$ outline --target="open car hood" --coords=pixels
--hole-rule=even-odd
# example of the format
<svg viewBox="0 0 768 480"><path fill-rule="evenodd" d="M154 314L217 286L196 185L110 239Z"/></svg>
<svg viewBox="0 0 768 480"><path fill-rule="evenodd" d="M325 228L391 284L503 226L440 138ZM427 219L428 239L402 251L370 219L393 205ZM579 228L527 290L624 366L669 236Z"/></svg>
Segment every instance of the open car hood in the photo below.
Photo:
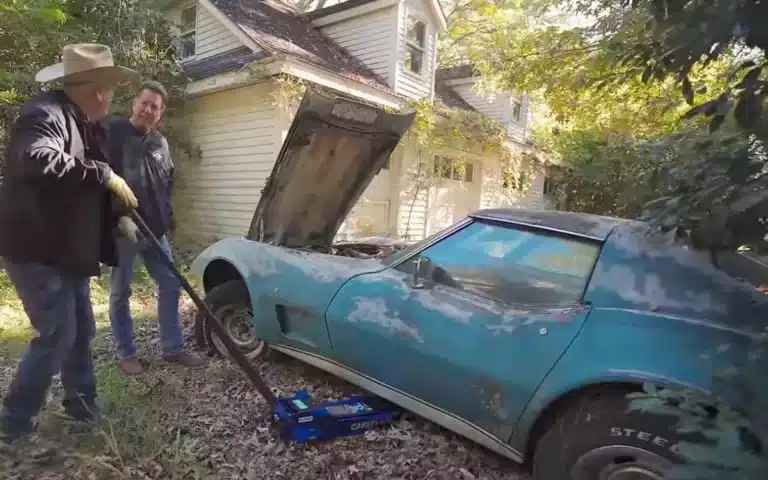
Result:
<svg viewBox="0 0 768 480"><path fill-rule="evenodd" d="M261 194L247 237L251 239L289 247L331 244L340 226L371 181L383 166L413 121L414 114L395 114L347 99L327 97L308 87L272 171Z"/></svg>

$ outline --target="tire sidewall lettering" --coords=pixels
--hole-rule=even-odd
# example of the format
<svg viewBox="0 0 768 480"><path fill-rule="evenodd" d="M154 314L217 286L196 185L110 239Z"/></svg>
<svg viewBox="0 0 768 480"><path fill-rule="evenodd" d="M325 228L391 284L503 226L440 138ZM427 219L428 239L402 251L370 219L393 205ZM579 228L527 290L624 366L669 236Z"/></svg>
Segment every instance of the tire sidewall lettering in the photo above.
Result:
<svg viewBox="0 0 768 480"><path fill-rule="evenodd" d="M618 426L613 426L609 428L609 435L613 438L621 438L627 440L634 440L642 444L647 444L652 445L658 448L665 449L678 456L680 455L680 448L679 443L673 442L667 438L650 432L638 429Z"/></svg>

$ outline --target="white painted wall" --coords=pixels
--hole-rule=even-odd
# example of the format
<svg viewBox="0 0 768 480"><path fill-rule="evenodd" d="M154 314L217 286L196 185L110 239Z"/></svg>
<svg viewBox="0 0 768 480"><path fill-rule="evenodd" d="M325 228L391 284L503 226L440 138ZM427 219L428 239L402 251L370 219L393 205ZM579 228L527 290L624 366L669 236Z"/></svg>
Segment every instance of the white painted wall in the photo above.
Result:
<svg viewBox="0 0 768 480"><path fill-rule="evenodd" d="M403 0L400 4L397 20L397 30L398 34L395 57L395 83L394 87L395 92L407 97L416 99L423 98L432 99L434 95L434 79L436 67L437 37L437 32L435 23L427 5L423 0ZM417 75L409 71L405 66L407 15L412 15L425 22L427 28L426 35L426 50L423 70L421 75Z"/></svg>
<svg viewBox="0 0 768 480"><path fill-rule="evenodd" d="M216 55L243 46L242 42L233 34L206 9L198 3L197 7L196 30L196 52L195 59L201 59Z"/></svg>
<svg viewBox="0 0 768 480"><path fill-rule="evenodd" d="M179 227L179 237L194 244L204 244L219 238L246 233L263 188L275 162L281 144L276 126L277 110L268 99L274 85L270 82L225 91L190 100L187 105L191 122L190 136L203 152L199 163L191 162L185 164L174 195L175 210Z"/></svg>
<svg viewBox="0 0 768 480"><path fill-rule="evenodd" d="M544 169L539 165L524 161L521 167L528 177L528 187L522 192L509 189L505 190L503 184L502 167L498 158L490 157L485 160L483 176L481 199L481 208L502 208L506 207L513 208L549 209L553 207L543 195L544 179Z"/></svg>
<svg viewBox="0 0 768 480"><path fill-rule="evenodd" d="M481 201L482 184L484 163L481 157L469 156L460 152L446 150L440 153L440 156L448 158L454 162L458 161L472 163L473 178L469 181L442 178L433 173L433 177L428 199L428 206L426 214L426 236L449 226L466 217L469 213L479 210Z"/></svg>
<svg viewBox="0 0 768 480"><path fill-rule="evenodd" d="M243 43L232 33L203 6L198 2L186 2L178 5L166 12L166 16L172 24L179 25L181 21L181 11L185 8L191 5L196 5L195 37L195 55L184 60L185 62L189 62L206 58L238 48L243 46Z"/></svg>
<svg viewBox="0 0 768 480"><path fill-rule="evenodd" d="M392 86L393 82L392 55L392 40L395 35L397 23L397 6L389 6L384 8L352 18L346 19L320 27L320 31L361 61L373 71Z"/></svg>
<svg viewBox="0 0 768 480"><path fill-rule="evenodd" d="M446 82L452 88L468 103L481 113L494 119L501 125L506 128L513 138L520 140L527 138L528 130L528 95L517 97L510 92L482 92L477 89L475 79L460 79ZM520 120L513 119L513 108L516 100L521 103Z"/></svg>

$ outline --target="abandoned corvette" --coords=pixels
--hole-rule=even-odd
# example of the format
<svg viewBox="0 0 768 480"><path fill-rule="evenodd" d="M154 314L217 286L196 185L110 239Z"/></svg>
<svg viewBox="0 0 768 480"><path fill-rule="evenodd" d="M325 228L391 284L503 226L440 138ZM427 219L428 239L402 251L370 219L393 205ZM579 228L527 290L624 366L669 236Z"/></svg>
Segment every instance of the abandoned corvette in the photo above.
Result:
<svg viewBox="0 0 768 480"><path fill-rule="evenodd" d="M576 213L504 209L479 211L421 242L407 246L381 238L341 245L332 243L341 223L405 133L413 119L307 91L257 207L247 236L220 240L199 254L191 270L202 279L208 302L234 340L252 360L271 348L332 373L515 461L530 463L536 480L657 479L679 458L676 446L682 438L671 419L648 413L628 412L625 396L648 382L663 387L709 390L718 362L737 361L740 347L702 361L703 356L725 344L745 345L753 340L768 309L765 297L746 282L715 267L709 258L678 244L655 242L643 223ZM196 320L197 341L221 353L225 350L200 315Z"/></svg>

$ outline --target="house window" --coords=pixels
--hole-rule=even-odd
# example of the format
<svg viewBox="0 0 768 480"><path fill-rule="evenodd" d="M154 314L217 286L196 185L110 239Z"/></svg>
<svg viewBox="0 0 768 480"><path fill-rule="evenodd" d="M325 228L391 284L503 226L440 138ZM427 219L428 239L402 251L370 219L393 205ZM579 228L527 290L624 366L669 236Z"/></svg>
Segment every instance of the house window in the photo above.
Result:
<svg viewBox="0 0 768 480"><path fill-rule="evenodd" d="M195 56L196 51L195 46L196 20L196 6L192 5L183 9L181 13L180 38L180 54L182 59L187 59Z"/></svg>
<svg viewBox="0 0 768 480"><path fill-rule="evenodd" d="M447 179L457 180L471 183L474 179L474 167L473 163L465 161L457 161L447 157L435 156L435 168L434 172L437 177Z"/></svg>
<svg viewBox="0 0 768 480"><path fill-rule="evenodd" d="M405 64L406 68L409 72L421 75L423 71L426 48L426 24L408 15L407 20Z"/></svg>
<svg viewBox="0 0 768 480"><path fill-rule="evenodd" d="M515 100L513 103L512 112L512 117L514 121L519 122L520 122L521 118L522 110L522 106L520 101Z"/></svg>
<svg viewBox="0 0 768 480"><path fill-rule="evenodd" d="M511 189L519 191L523 191L525 187L528 180L527 177L527 173L524 171L520 172L519 175L514 175L510 169L505 168L502 173L502 185L504 189Z"/></svg>
<svg viewBox="0 0 768 480"><path fill-rule="evenodd" d="M489 222L476 221L415 255L414 260L422 255L430 259L429 280L448 288L458 289L468 294L502 303L519 305L554 306L574 304L581 300L585 286L600 251L600 246L596 242L563 236L533 229L514 228ZM410 259L395 268L410 274L414 271L414 262Z"/></svg>
<svg viewBox="0 0 768 480"><path fill-rule="evenodd" d="M543 190L544 195L555 195L556 189L557 189L557 185L554 179L553 178L548 176L549 177L545 177L544 181Z"/></svg>

